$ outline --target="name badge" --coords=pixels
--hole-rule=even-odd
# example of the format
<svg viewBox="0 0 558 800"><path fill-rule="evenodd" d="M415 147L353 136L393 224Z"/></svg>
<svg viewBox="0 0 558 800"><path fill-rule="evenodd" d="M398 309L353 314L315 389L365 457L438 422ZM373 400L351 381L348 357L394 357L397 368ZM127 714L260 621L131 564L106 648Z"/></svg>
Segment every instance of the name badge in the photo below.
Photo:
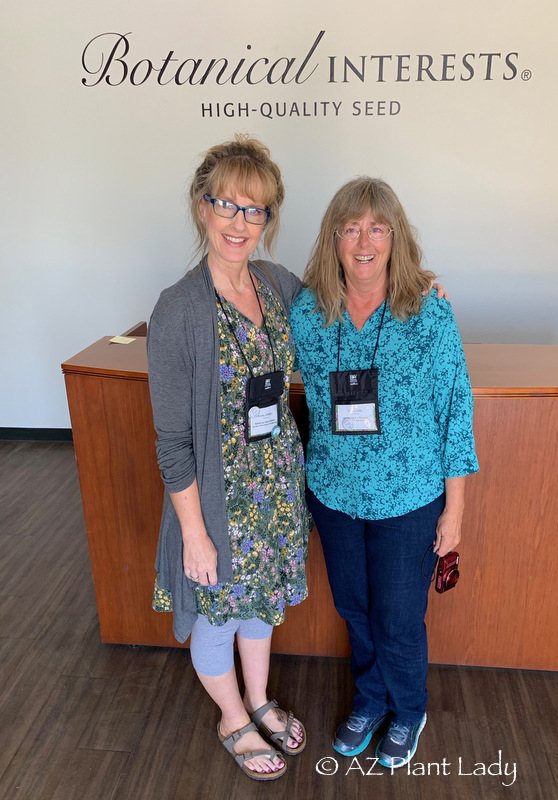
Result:
<svg viewBox="0 0 558 800"><path fill-rule="evenodd" d="M245 433L246 442L250 442L270 437L276 437L280 434L281 416L280 399L284 392L284 372L282 370L251 378L247 381L246 388Z"/></svg>
<svg viewBox="0 0 558 800"><path fill-rule="evenodd" d="M379 414L378 389L378 368L370 368L363 370L351 370L339 372L330 372L331 420L333 435L352 435L381 434Z"/></svg>

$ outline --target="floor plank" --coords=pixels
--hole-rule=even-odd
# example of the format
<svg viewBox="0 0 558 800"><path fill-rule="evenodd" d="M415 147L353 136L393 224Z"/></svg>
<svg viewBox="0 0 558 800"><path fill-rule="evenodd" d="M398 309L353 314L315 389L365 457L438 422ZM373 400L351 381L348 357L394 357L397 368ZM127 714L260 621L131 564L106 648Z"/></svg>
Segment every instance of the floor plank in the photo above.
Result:
<svg viewBox="0 0 558 800"><path fill-rule="evenodd" d="M92 679L61 677L56 683L30 731L13 757L2 779L2 786L7 797L32 797L36 800L51 800L76 750L76 746L88 724L96 706L107 692L115 692L117 687L109 682Z"/></svg>
<svg viewBox="0 0 558 800"><path fill-rule="evenodd" d="M356 759L343 758L330 747L335 726L351 709L352 684L348 660L272 655L269 694L299 715L307 727L309 743L301 757L289 758L287 776L269 785L246 779L216 738L217 712L196 679L187 650L103 645L100 638L72 443L0 443L0 800L184 800L195 797L221 800L375 798L382 800L552 800L558 796L558 673L429 666L429 719L410 767L391 772L374 764L375 741ZM501 753L502 767L516 773L496 775Z"/></svg>
<svg viewBox="0 0 558 800"><path fill-rule="evenodd" d="M113 800L118 781L124 770L129 756L128 753L77 749L72 756L51 799L54 800Z"/></svg>

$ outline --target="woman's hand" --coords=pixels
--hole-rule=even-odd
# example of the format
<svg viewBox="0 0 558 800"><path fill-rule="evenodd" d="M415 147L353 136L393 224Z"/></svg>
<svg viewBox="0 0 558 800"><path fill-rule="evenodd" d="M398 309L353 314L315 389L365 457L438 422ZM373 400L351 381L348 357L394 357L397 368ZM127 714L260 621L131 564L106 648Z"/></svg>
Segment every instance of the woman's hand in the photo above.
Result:
<svg viewBox="0 0 558 800"><path fill-rule="evenodd" d="M445 487L446 501L444 510L437 521L436 536L433 549L438 556L443 556L454 549L459 543L461 538L461 527L464 508L465 490L465 476L445 478Z"/></svg>
<svg viewBox="0 0 558 800"><path fill-rule="evenodd" d="M443 298L449 302L449 295L445 290L443 284L437 282L431 281L429 288L424 290L422 293L424 295L428 295L432 288L436 289L438 300Z"/></svg>
<svg viewBox="0 0 558 800"><path fill-rule="evenodd" d="M213 543L204 529L196 532L189 530L183 537L183 566L186 577L203 586L217 584L217 553Z"/></svg>
<svg viewBox="0 0 558 800"><path fill-rule="evenodd" d="M170 493L171 500L178 517L181 526L183 545L183 566L186 577L204 586L217 584L217 553L212 541L207 534L202 512L197 483L195 479L192 484L185 490L175 493Z"/></svg>
<svg viewBox="0 0 558 800"><path fill-rule="evenodd" d="M461 515L455 517L448 513L446 508L442 513L438 520L436 530L436 538L433 549L438 556L443 556L455 549L459 543L461 538Z"/></svg>

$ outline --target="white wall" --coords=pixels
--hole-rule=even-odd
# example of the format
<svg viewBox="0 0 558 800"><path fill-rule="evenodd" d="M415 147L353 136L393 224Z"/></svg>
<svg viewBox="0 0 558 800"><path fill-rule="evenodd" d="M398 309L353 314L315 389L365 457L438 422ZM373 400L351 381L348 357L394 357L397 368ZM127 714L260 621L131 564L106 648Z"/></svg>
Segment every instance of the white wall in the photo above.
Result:
<svg viewBox="0 0 558 800"><path fill-rule="evenodd" d="M102 336L116 334L149 315L160 290L180 277L188 265L192 238L186 222L184 189L203 149L241 130L261 136L282 168L288 194L276 258L301 275L327 201L341 183L360 172L384 177L395 188L420 234L428 265L444 276L465 341L558 343L557 188L556 31L558 8L554 0L494 0L457 5L437 0L394 0L389 4L340 4L331 0L292 0L255 6L220 0L161 0L157 6L122 0L99 0L94 6L61 0L28 0L3 11L0 56L0 155L3 192L0 202L0 312L1 358L0 427L68 427L69 421L60 363ZM178 60L168 64L165 81L186 58L229 59L228 77L241 57L246 59L244 70L256 59L296 58L293 77L321 31L326 31L299 77L300 83L217 84L213 72L204 85L157 85L155 72L142 86L96 84L81 64L86 43L105 32L129 35L128 69L146 57L159 67L171 49ZM87 69L98 69L117 38L105 36L91 45L85 56ZM353 115L353 103L366 101L398 103L398 115ZM417 80L418 55L433 55L432 79ZM365 81L352 74L342 83L343 57L359 67L365 55ZM286 102L311 115L276 118L275 104ZM224 103L249 107L249 116L223 117ZM378 82L378 59L369 56L387 55L383 82ZM465 54L474 54L474 76L460 63ZM120 80L124 68L114 61L110 71L112 82ZM274 119L262 117L261 104L271 103ZM442 81L442 54L457 54L447 60L446 81ZM213 116L202 117L201 108L212 103ZM253 71L254 80L263 75L263 61ZM508 53L518 75L504 61ZM336 117L331 103L342 103ZM332 62L337 83L330 82ZM402 68L397 82L397 55Z"/></svg>

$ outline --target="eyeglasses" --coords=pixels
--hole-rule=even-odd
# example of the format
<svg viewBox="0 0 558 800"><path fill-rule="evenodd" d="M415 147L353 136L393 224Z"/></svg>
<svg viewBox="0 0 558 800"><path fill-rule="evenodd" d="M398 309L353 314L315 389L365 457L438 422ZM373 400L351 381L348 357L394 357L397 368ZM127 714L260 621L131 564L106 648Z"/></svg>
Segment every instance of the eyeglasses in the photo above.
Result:
<svg viewBox="0 0 558 800"><path fill-rule="evenodd" d="M260 208L255 206L243 207L231 201L219 198L213 198L205 193L204 199L212 204L214 212L218 216L231 219L235 217L238 211L242 211L246 222L251 224L264 225L267 221L270 215L270 211L266 209Z"/></svg>
<svg viewBox="0 0 558 800"><path fill-rule="evenodd" d="M372 225L367 231L369 239L378 241L387 238L394 230L387 225ZM339 236L342 239L349 241L354 241L358 239L361 233L361 229L357 226L350 225L335 229L335 234Z"/></svg>

